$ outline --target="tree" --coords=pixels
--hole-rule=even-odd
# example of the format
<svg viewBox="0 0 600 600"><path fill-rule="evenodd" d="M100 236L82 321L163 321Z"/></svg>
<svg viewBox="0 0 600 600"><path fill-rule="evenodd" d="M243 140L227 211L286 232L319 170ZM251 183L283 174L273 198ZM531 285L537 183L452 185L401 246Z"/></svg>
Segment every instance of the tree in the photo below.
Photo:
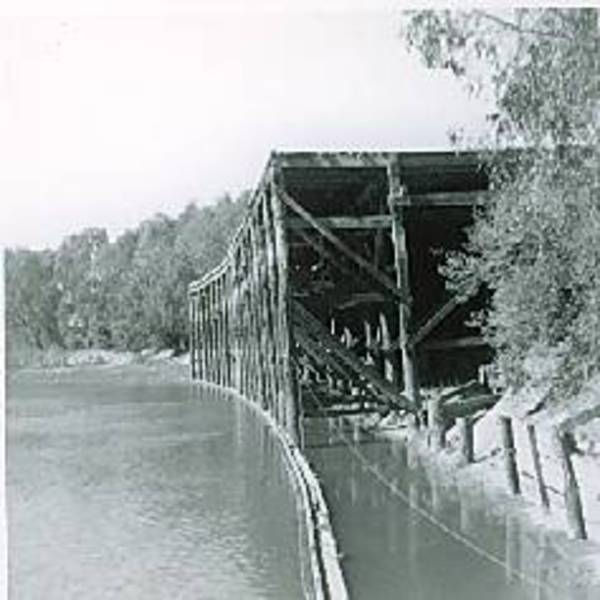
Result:
<svg viewBox="0 0 600 600"><path fill-rule="evenodd" d="M573 391L600 368L600 109L600 34L596 9L516 9L509 11L419 11L407 13L403 23L403 35L410 47L417 50L430 68L449 68L475 94L487 95L496 105L489 117L489 134L480 142L487 151L483 157L489 166L492 187L498 192L488 209L477 214L465 251L449 257L444 271L451 287L458 289L467 281L488 286L492 298L490 307L477 317L489 341L496 350L498 364L507 382L519 384L526 375L522 361L536 347L559 350L563 359L556 375L556 389Z"/></svg>
<svg viewBox="0 0 600 600"><path fill-rule="evenodd" d="M236 201L225 195L215 205L199 208L193 202L175 219L159 214L141 223L137 228L124 232L111 244L104 229L91 228L67 237L56 251L9 250L6 254L6 302L10 341L25 337L28 345L43 350L54 344L70 348L98 347L137 350L148 347L182 349L188 344L187 287L191 281L202 276L224 258L229 240L241 218L247 198L246 192Z"/></svg>
<svg viewBox="0 0 600 600"><path fill-rule="evenodd" d="M37 349L43 349L53 344L58 344L62 342L56 317L60 294L53 280L53 255L49 252L37 252L21 249L5 251L6 303L6 321L9 341L18 337L24 337L30 345Z"/></svg>
<svg viewBox="0 0 600 600"><path fill-rule="evenodd" d="M103 247L108 244L108 237L105 229L89 228L78 234L70 235L63 241L55 255L53 274L54 283L62 295L57 310L57 317L62 339L67 348L97 347L105 344L108 333L106 329L106 316L104 308L105 301L99 276L98 258Z"/></svg>

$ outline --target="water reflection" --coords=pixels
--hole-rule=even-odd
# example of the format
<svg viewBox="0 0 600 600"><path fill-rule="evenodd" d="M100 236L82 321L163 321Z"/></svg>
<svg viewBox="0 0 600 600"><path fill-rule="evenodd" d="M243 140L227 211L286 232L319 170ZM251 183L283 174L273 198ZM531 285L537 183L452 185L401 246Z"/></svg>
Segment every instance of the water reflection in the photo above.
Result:
<svg viewBox="0 0 600 600"><path fill-rule="evenodd" d="M422 600L584 600L600 597L600 588L588 589L577 588L571 566L562 561L548 537L531 527L513 510L508 511L484 501L482 486L457 485L451 477L441 477L431 465L423 462L411 444L382 441L363 431L357 432L354 424L343 424L342 430L328 422L314 420L308 423L306 438L307 452L322 481L332 514L334 528L344 556L342 564L352 598Z"/></svg>

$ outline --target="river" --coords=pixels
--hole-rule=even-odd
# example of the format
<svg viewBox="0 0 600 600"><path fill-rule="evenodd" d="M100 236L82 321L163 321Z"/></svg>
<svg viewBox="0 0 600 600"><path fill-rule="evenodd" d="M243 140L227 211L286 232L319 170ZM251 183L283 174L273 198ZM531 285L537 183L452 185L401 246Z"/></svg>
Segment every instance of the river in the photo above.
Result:
<svg viewBox="0 0 600 600"><path fill-rule="evenodd" d="M127 370L91 371L85 376L19 378L9 383L7 405L7 491L9 530L9 598L33 600L106 599L289 599L302 598L303 553L298 541L298 519L291 484L276 442L259 416L238 400L186 383L171 383ZM306 452L323 485L341 555L342 569L353 600L592 600L600 597L599 590L581 588L577 574L558 556L551 537L524 525L524 521L488 503L478 489L460 489L439 479L401 443L382 440L365 434L354 440L352 430L331 421L312 420L306 430Z"/></svg>
<svg viewBox="0 0 600 600"><path fill-rule="evenodd" d="M490 504L480 486L460 486L450 477L441 477L434 465L423 460L402 441L390 441L363 431L344 421L313 419L307 429L306 452L322 483L342 557L342 566L350 596L355 600L388 599L411 600L597 600L600 596L600 586L582 587L582 574L558 552L560 536L546 533L533 525L520 510L518 501L512 506Z"/></svg>
<svg viewBox="0 0 600 600"><path fill-rule="evenodd" d="M144 383L144 377L121 379L112 375L102 378L59 378L58 382L19 380L9 385L7 403L7 486L9 554L9 595L13 600L122 599L293 599L302 597L296 509L292 489L277 446L262 420L242 404L186 384Z"/></svg>

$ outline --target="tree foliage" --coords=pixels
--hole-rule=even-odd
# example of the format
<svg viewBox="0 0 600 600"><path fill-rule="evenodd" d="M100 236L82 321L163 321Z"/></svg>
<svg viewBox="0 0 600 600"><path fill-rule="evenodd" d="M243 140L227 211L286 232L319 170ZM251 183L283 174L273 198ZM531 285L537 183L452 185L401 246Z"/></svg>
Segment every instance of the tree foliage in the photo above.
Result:
<svg viewBox="0 0 600 600"><path fill-rule="evenodd" d="M146 347L184 349L187 344L187 285L217 265L224 255L229 239L241 216L247 198L244 194L235 201L228 196L221 198L215 205L201 208L192 203L175 219L159 214L117 237L114 242L110 242L105 229L91 228L66 238L57 250L39 252L23 249L8 250L5 255L7 331L9 340L25 338L30 346L42 349L55 345L70 349L87 348L108 348L138 350Z"/></svg>
<svg viewBox="0 0 600 600"><path fill-rule="evenodd" d="M556 389L573 391L600 368L600 33L597 9L518 9L502 11L419 11L407 13L403 23L403 35L409 46L417 50L430 68L449 68L473 93L488 96L495 107L489 116L489 131L481 143L496 197L487 209L477 214L465 251L449 257L444 272L455 290L469 282L486 285L492 293L491 307L476 317L497 354L497 362L507 382L518 383L524 379L523 360L535 347L559 350L564 359L556 376Z"/></svg>

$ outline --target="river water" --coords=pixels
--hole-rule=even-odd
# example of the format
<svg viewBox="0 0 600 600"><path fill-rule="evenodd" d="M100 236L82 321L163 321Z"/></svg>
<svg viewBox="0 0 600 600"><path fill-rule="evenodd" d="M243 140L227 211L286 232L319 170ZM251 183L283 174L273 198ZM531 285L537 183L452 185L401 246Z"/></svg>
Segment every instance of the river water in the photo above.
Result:
<svg viewBox="0 0 600 600"><path fill-rule="evenodd" d="M7 485L9 553L9 593L11 599L37 600L98 599L293 599L302 597L296 510L292 489L276 444L260 418L242 404L185 384L144 383L143 378L120 382L119 377L106 377L95 380L22 381L9 385L7 404Z"/></svg>
<svg viewBox="0 0 600 600"><path fill-rule="evenodd" d="M143 370L133 376L130 370L91 371L86 377L21 378L9 383L7 405L7 482L10 598L30 600L111 599L301 599L303 555L292 488L277 443L261 419L243 403L206 389L149 378ZM551 537L523 525L522 520L485 501L478 489L460 489L437 477L401 443L385 441L363 434L354 440L352 431L332 422L313 420L306 429L306 451L323 485L342 558L342 566L351 597L356 600L598 600L600 590L578 587L581 578L558 554Z"/></svg>
<svg viewBox="0 0 600 600"><path fill-rule="evenodd" d="M507 508L505 503L494 506L475 485L459 487L449 476L442 476L401 441L388 441L360 431L343 421L313 419L307 429L306 452L322 483L342 556L342 567L352 599L447 600L597 600L600 596L600 587L582 586L583 574L559 553L560 536L547 534L530 524L516 504Z"/></svg>

